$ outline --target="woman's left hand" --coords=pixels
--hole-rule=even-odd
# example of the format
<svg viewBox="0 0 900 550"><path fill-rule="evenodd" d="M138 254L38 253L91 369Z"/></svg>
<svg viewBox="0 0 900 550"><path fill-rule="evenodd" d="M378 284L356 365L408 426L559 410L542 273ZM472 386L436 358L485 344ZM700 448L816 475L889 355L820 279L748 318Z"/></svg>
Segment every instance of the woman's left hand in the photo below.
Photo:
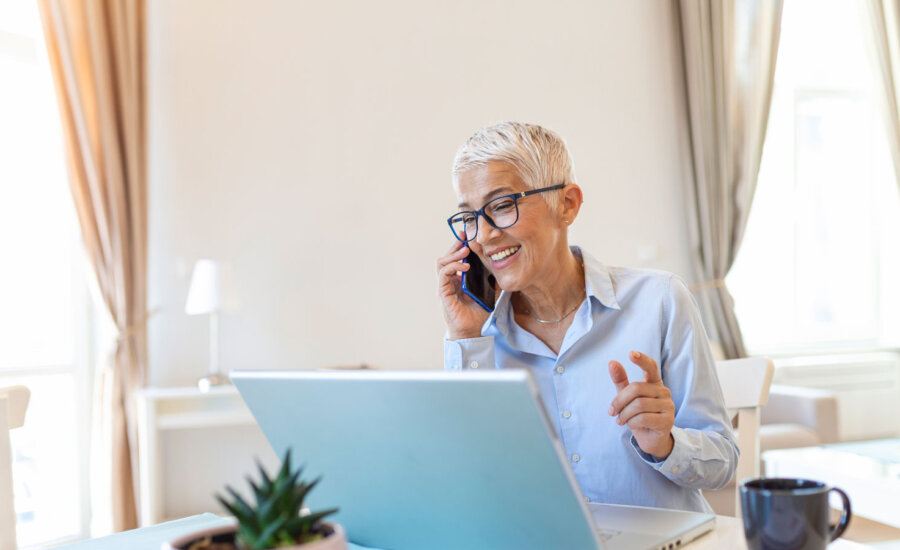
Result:
<svg viewBox="0 0 900 550"><path fill-rule="evenodd" d="M656 362L649 356L633 350L630 354L630 360L644 371L644 382L629 382L625 369L618 361L609 362L609 374L618 392L609 409L610 416L618 416L617 421L619 425L628 425L641 449L659 459L667 458L674 446L674 439L671 433L674 423L675 405L671 398L671 392L662 382Z"/></svg>

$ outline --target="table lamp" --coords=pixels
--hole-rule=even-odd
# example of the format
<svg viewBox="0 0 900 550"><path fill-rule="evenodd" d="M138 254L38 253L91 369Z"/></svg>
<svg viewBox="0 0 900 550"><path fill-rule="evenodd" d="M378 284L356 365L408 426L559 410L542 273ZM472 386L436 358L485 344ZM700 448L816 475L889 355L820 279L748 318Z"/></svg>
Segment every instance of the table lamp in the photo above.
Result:
<svg viewBox="0 0 900 550"><path fill-rule="evenodd" d="M209 314L210 320L209 370L207 375L198 380L198 386L202 392L209 391L210 387L229 383L228 377L220 371L218 348L219 342L218 317L220 312L237 308L238 302L230 266L224 263L206 259L200 259L195 263L184 312L190 315Z"/></svg>

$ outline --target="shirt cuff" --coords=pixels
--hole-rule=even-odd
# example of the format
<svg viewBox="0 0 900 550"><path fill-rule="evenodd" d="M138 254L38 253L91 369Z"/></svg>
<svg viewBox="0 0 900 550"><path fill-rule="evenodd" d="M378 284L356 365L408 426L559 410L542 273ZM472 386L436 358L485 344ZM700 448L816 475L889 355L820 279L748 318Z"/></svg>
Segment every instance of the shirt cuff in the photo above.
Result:
<svg viewBox="0 0 900 550"><path fill-rule="evenodd" d="M691 485L700 477L695 468L695 459L699 454L699 449L691 443L690 439L682 428L673 427L671 432L674 440L673 450L665 459L661 460L643 451L639 446L633 435L631 439L631 443L634 450L643 461L672 481L680 485L687 486Z"/></svg>
<svg viewBox="0 0 900 550"><path fill-rule="evenodd" d="M458 371L463 370L485 368L495 368L494 355L494 336L489 336L455 340L444 339L444 370Z"/></svg>

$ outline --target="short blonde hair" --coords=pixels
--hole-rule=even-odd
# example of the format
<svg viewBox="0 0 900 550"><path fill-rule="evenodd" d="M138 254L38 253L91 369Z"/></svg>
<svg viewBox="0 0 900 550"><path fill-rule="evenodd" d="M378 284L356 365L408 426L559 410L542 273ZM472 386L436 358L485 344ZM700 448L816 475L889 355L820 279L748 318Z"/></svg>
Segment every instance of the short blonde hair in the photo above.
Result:
<svg viewBox="0 0 900 550"><path fill-rule="evenodd" d="M492 162L503 162L512 166L529 188L534 189L560 184L575 183L575 174L573 161L564 141L558 134L538 125L507 121L480 129L464 143L455 156L452 172L454 187L458 190L459 175L471 169L487 165ZM559 203L559 192L540 194L554 208Z"/></svg>

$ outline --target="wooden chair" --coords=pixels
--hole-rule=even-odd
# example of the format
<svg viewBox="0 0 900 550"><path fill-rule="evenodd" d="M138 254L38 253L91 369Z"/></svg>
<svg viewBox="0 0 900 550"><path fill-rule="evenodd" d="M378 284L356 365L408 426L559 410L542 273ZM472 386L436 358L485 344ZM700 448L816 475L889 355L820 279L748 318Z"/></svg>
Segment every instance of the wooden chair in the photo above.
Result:
<svg viewBox="0 0 900 550"><path fill-rule="evenodd" d="M760 409L767 401L775 367L770 359L758 357L740 359L717 361L716 366L719 380L723 393L725 405L731 415L737 415L737 442L740 453L735 475L735 517L741 517L740 504L740 484L745 478L760 477Z"/></svg>
<svg viewBox="0 0 900 550"><path fill-rule="evenodd" d="M29 390L23 386L0 387L0 550L16 550L16 517L14 508L11 447L9 435L9 430L22 426L30 396Z"/></svg>

